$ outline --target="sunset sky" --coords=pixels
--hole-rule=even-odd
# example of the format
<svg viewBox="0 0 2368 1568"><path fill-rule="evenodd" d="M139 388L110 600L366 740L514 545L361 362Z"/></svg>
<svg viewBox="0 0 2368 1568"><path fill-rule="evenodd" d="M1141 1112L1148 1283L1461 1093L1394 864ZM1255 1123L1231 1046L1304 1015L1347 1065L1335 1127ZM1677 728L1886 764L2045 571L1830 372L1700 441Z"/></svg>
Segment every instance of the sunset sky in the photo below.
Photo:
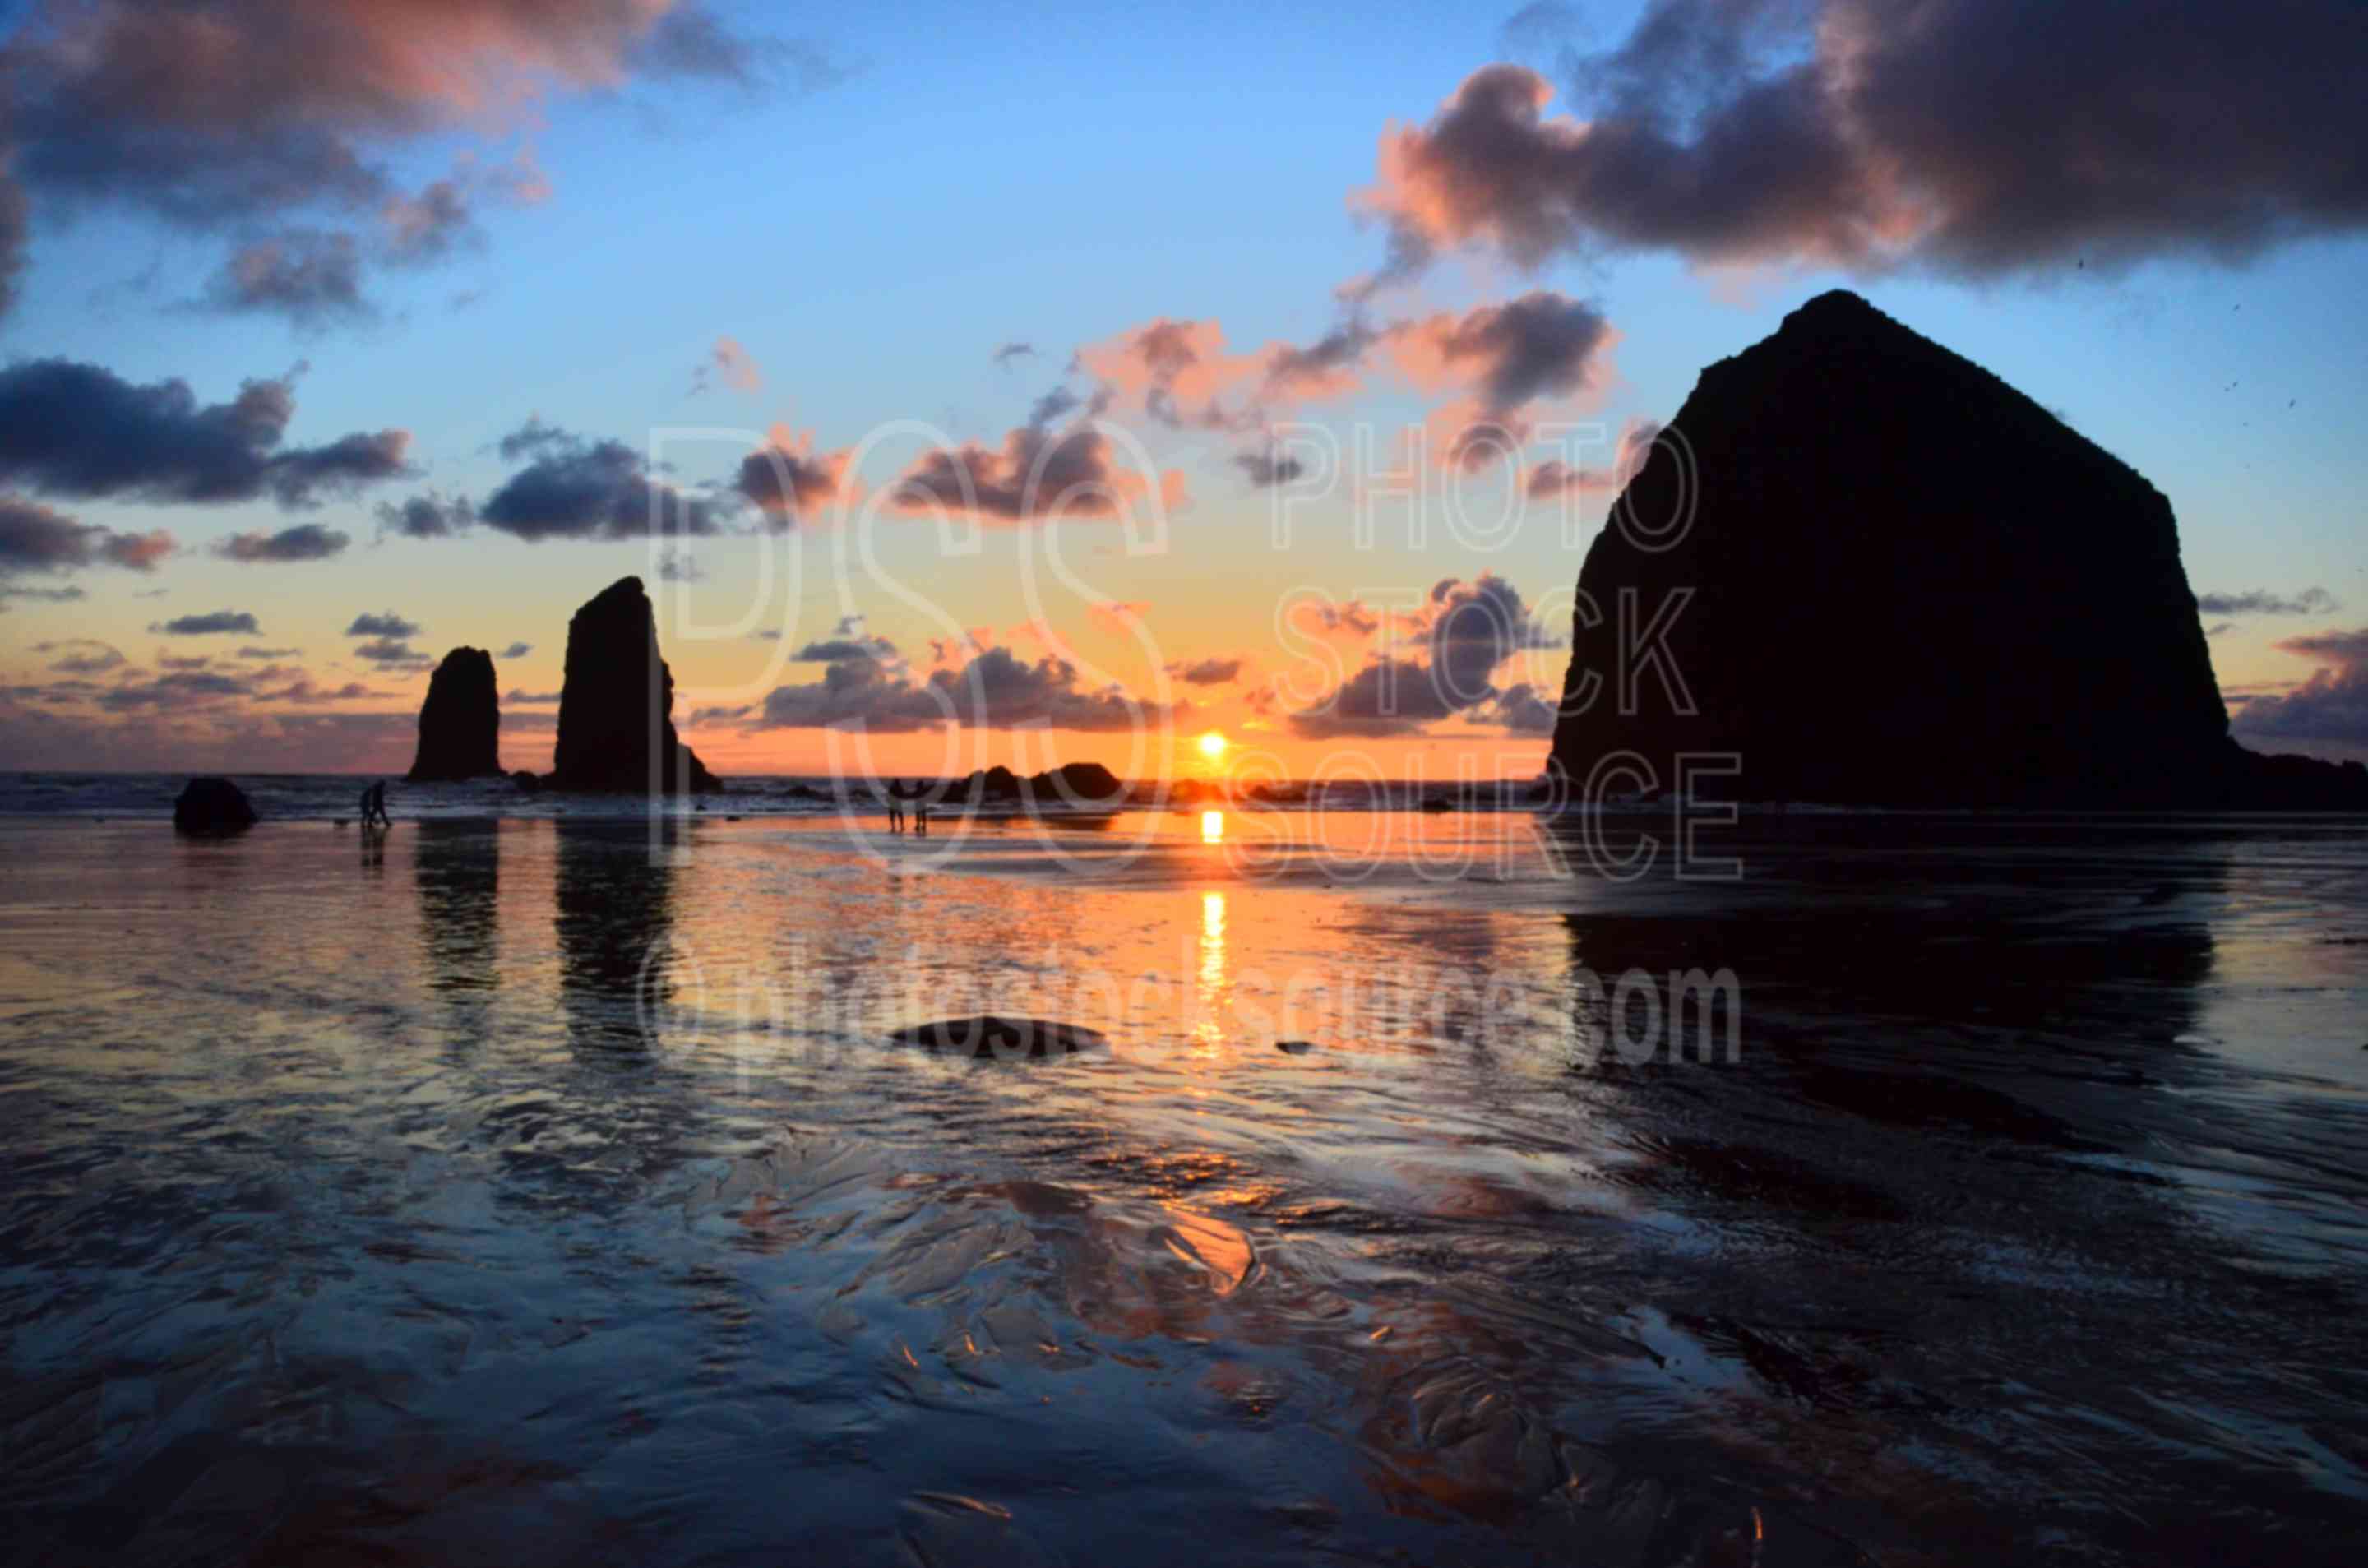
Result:
<svg viewBox="0 0 2368 1568"><path fill-rule="evenodd" d="M2368 99L2357 90L2368 8L2332 0L2118 7L1889 0L1387 7L1322 24L1269 6L886 6L869 12L542 0L185 0L1 7L0 767L399 771L432 661L461 643L495 654L507 766L547 767L569 614L626 573L649 581L688 737L718 772L939 771L1092 757L1135 777L1201 769L1204 730L1302 776L1320 767L1526 778L1542 764L1579 562L1636 437L1673 415L1702 367L1762 337L1808 296L1841 285L2029 392L2167 493L2239 735L2260 748L2367 756ZM1386 676L1452 671L1452 695L1376 706ZM1849 669L1802 671L1847 703Z"/></svg>

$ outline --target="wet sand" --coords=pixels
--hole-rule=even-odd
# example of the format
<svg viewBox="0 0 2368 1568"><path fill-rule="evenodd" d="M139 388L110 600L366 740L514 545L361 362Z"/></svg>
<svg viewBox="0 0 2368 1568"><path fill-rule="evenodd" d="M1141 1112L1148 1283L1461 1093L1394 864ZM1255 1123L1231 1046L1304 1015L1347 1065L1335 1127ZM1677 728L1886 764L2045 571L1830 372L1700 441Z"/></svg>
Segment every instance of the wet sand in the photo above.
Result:
<svg viewBox="0 0 2368 1568"><path fill-rule="evenodd" d="M9 1562L1463 1561L1673 1563L2347 1562L2368 1522L2368 826L2322 822L1861 818L1764 820L1708 841L1745 858L1742 881L1610 881L1516 814L1230 813L888 838L869 823L421 822L374 841L315 822L189 843L152 823L0 822L0 1425ZM1107 1049L982 1059L891 1043L901 1026L984 1011L1058 1017L1107 1033ZM1731 971L1737 1032L1715 1002L1668 1025L1685 976Z"/></svg>

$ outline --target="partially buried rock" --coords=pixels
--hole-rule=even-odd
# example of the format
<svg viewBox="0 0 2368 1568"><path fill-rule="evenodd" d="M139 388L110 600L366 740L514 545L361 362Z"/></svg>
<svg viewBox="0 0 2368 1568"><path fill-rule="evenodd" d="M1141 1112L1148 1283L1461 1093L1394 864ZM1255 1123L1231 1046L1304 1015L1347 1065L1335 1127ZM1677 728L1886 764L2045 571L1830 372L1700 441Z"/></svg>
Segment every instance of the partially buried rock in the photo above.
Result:
<svg viewBox="0 0 2368 1568"><path fill-rule="evenodd" d="M1047 1020L987 1015L933 1022L895 1030L890 1038L899 1043L970 1055L975 1058L1057 1055L1099 1049L1107 1044L1106 1036L1090 1028Z"/></svg>
<svg viewBox="0 0 2368 1568"><path fill-rule="evenodd" d="M174 820L177 831L193 834L227 834L245 830L256 823L256 814L246 796L231 780L211 777L193 778L176 800Z"/></svg>
<svg viewBox="0 0 2368 1568"><path fill-rule="evenodd" d="M1297 1055L1308 1053L1315 1049L1314 1042L1303 1040L1276 1040L1276 1049L1284 1053Z"/></svg>
<svg viewBox="0 0 2368 1568"><path fill-rule="evenodd" d="M546 783L561 790L672 793L721 791L723 785L679 740L671 718L674 685L670 670L659 653L652 605L639 578L628 575L581 607L570 621L553 769Z"/></svg>
<svg viewBox="0 0 2368 1568"><path fill-rule="evenodd" d="M510 781L522 791L529 793L538 792L541 787L541 778L530 770L521 769L509 774Z"/></svg>
<svg viewBox="0 0 2368 1568"><path fill-rule="evenodd" d="M406 782L455 781L502 773L498 756L499 715L494 662L486 650L464 646L450 650L433 674L418 719L418 745Z"/></svg>

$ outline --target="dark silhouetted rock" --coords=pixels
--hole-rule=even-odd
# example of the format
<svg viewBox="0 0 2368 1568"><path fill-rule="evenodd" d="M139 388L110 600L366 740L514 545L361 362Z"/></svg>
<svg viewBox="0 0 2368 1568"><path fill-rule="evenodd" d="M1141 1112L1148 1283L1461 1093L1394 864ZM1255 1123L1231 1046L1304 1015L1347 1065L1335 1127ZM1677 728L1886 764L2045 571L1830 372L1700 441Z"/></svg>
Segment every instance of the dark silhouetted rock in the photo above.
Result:
<svg viewBox="0 0 2368 1568"><path fill-rule="evenodd" d="M1277 1051L1288 1054L1298 1055L1309 1053L1315 1050L1314 1042L1303 1040L1278 1040L1275 1043Z"/></svg>
<svg viewBox="0 0 2368 1568"><path fill-rule="evenodd" d="M1007 804L1108 808L1125 803L1127 788L1105 767L1096 762L1072 763L1023 778L1001 765L973 773L947 789L943 799L951 803Z"/></svg>
<svg viewBox="0 0 2368 1568"><path fill-rule="evenodd" d="M1027 1056L1040 1057L1099 1049L1107 1044L1106 1037L1097 1030L1053 1021L989 1015L938 1021L895 1030L890 1038L899 1043L983 1058Z"/></svg>
<svg viewBox="0 0 2368 1568"><path fill-rule="evenodd" d="M522 791L529 793L539 792L542 786L541 777L526 768L512 772L509 776L510 781Z"/></svg>
<svg viewBox="0 0 2368 1568"><path fill-rule="evenodd" d="M1581 788L1602 758L1635 753L1670 787L1680 753L1736 753L1740 777L1707 782L1704 795L1922 806L2368 805L2368 774L2298 758L2260 759L2233 744L2167 499L2135 472L1987 371L1894 322L1854 295L1835 291L1808 301L1766 340L1707 369L1588 551L1553 766ZM1656 550L1691 502L1692 525ZM1634 700L1622 701L1623 635ZM1602 683L1580 712L1589 676Z"/></svg>
<svg viewBox="0 0 2368 1568"><path fill-rule="evenodd" d="M640 578L628 575L580 608L570 622L553 771L544 781L552 787L570 790L645 792L716 791L723 786L679 740L671 718L674 680L659 651L651 605Z"/></svg>
<svg viewBox="0 0 2368 1568"><path fill-rule="evenodd" d="M237 832L253 826L258 817L245 793L228 779L209 777L191 779L175 801L174 822L177 831L194 834L215 834Z"/></svg>
<svg viewBox="0 0 2368 1568"><path fill-rule="evenodd" d="M498 757L499 718L495 667L489 651L461 646L450 651L433 674L419 716L417 749L406 782L454 781L503 773Z"/></svg>

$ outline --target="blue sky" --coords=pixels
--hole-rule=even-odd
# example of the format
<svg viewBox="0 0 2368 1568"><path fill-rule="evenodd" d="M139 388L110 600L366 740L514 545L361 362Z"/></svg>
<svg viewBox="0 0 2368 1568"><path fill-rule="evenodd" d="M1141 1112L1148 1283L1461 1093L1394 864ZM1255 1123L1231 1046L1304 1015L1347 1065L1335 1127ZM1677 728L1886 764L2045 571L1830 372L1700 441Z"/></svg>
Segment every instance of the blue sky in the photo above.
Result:
<svg viewBox="0 0 2368 1568"><path fill-rule="evenodd" d="M1117 20L1093 7L914 6L805 18L752 6L716 8L727 37L794 40L797 61L762 85L637 68L623 50L593 83L544 74L510 105L438 114L399 132L324 114L404 191L532 160L548 195L474 202L472 236L432 266L364 267L369 312L312 321L207 302L226 251L296 224L369 224L371 211L322 202L191 224L125 187L54 191L27 173L33 216L22 298L0 326L9 362L63 356L141 384L182 378L206 403L299 364L290 445L394 426L408 432L411 474L290 513L268 501L163 507L125 494L49 503L84 526L173 532L180 550L151 574L82 572L78 602L7 601L0 663L18 684L43 678L40 643L83 636L121 650L132 676L188 650L144 629L165 608L247 608L324 681L362 677L385 724L276 743L271 754L326 767L383 766L401 751L424 676L356 665L341 629L358 610L393 608L425 627L419 649L533 642L503 684L555 690L565 613L619 574L650 568L647 540L521 540L482 526L461 540L377 540L376 504L427 491L485 500L516 469L494 449L528 418L643 449L657 428L710 426L724 433L679 450L676 483L723 483L777 424L834 454L901 420L996 449L1080 346L1112 343L1156 320L1218 322L1232 351L1315 341L1342 319L1335 290L1381 264L1386 225L1352 210L1389 126L1424 127L1479 67L1517 59L1558 80L1563 50L1607 51L1633 38L1634 5L1500 17L1453 6L1389 6L1330 23L1258 7L1147 5ZM1573 244L1530 268L1484 241L1452 244L1380 307L1392 319L1479 309L1543 288L1594 308L1613 333L1578 392L1536 409L1605 426L1668 417L1702 366L1763 337L1802 299L1840 283L2059 411L2170 495L2197 592L2324 590L2331 609L2215 619L2214 663L2232 688L2301 681L2315 663L2277 643L2361 625L2368 314L2358 308L2368 248L2345 222L2319 217L2235 265L2172 235L2133 262L2071 266L2054 256L1975 278L1907 256L1846 266L1796 252L1713 265L1674 244ZM1140 691L1164 663L1228 654L1272 674L1278 596L1309 585L1345 599L1497 574L1538 608L1568 592L1579 558L1554 527L1528 527L1502 551L1347 548L1348 498L1316 508L1289 552L1269 543L1269 496L1232 466L1241 437L1134 419L1156 468L1178 470L1189 498L1166 554L1132 558L1081 525L995 529L980 557L941 561L921 543L905 556L941 618L858 585L852 604L818 586L843 539L809 518L790 535L694 541L703 579L680 604L712 624L740 614L759 551L803 574L793 641L858 611L918 673L942 624L994 628L1004 643L1031 612L1015 580L1055 528L1085 584L1042 601L1069 653ZM267 704L47 722L36 764L66 767L88 725L148 726L106 755L192 766L273 724ZM815 679L755 646L668 645L689 686L713 687L714 710L762 704L764 683ZM330 559L256 565L208 553L226 535L308 522L344 530L353 542ZM1316 411L1330 424L1418 425L1443 398L1377 372L1360 395ZM1472 713L1380 748L1393 756L1479 747L1533 765L1543 737L1494 731ZM812 765L814 732L701 732L701 744L743 767ZM1243 685L1196 698L1193 723L1287 739ZM762 374L756 392L692 381L721 338L738 344ZM860 475L877 492L928 448L916 438L882 449ZM1156 654L1091 603L1138 605ZM75 20L17 7L19 41ZM999 367L993 351L1016 341L1036 351Z"/></svg>

